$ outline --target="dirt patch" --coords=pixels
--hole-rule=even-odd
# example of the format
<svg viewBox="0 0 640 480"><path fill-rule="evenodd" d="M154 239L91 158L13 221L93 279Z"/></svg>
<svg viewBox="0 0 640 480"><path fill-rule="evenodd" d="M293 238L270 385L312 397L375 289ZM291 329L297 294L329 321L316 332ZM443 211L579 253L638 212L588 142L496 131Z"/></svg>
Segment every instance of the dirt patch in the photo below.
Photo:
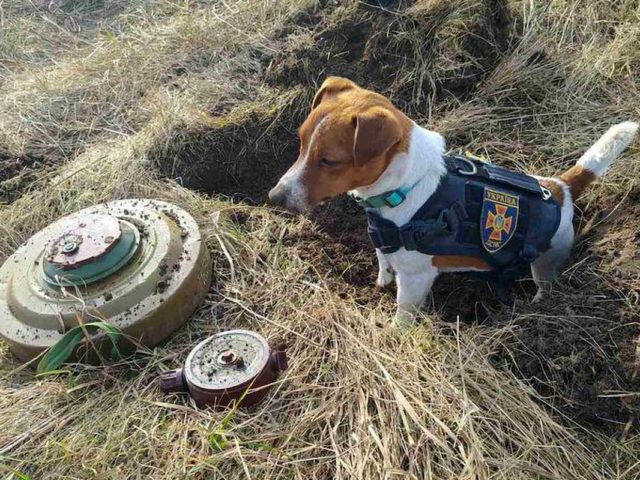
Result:
<svg viewBox="0 0 640 480"><path fill-rule="evenodd" d="M229 197L254 203L264 201L267 193L281 175L295 159L299 148L295 130L302 118L299 104L294 102L299 94L295 92L282 93L281 98L267 105L249 103L240 105L216 119L209 125L196 128L177 129L164 145L159 146L148 154L162 175L174 179L188 188L207 193L213 192Z"/></svg>
<svg viewBox="0 0 640 480"><path fill-rule="evenodd" d="M52 163L41 158L25 156L12 156L0 150L0 203L11 203L21 196L31 185Z"/></svg>
<svg viewBox="0 0 640 480"><path fill-rule="evenodd" d="M385 298L384 291L374 286L377 273L377 261L366 233L366 220L360 207L350 198L343 196L316 210L311 217L318 229L286 240L293 245L299 245L299 253L302 258L309 261L323 278L343 297L350 297L363 306L375 306Z"/></svg>
<svg viewBox="0 0 640 480"><path fill-rule="evenodd" d="M624 299L616 292L602 288L602 284L593 283L586 289L580 281L563 279L552 294L541 305L529 305L526 298L518 298L513 313L503 310L487 317L487 323L497 326L508 326L514 329L513 345L496 356L495 361L511 369L520 377L535 387L550 403L584 424L596 425L612 430L635 420L640 410L640 404L633 395L640 387L629 354L638 331L637 318L625 305Z"/></svg>
<svg viewBox="0 0 640 480"><path fill-rule="evenodd" d="M378 271L378 265L375 253L367 234L365 216L361 208L349 197L341 197L315 210L311 217L318 229L285 239L289 245L297 245L296 253L313 264L315 269L341 296L355 299L358 304L369 307L375 307L382 302L388 307L390 312L395 309L396 284L382 290L375 285ZM454 322L459 318L465 324L481 323L502 306L485 282L464 274L448 274L439 278L433 288L424 310L431 313L437 313L439 319L446 322Z"/></svg>
<svg viewBox="0 0 640 480"><path fill-rule="evenodd" d="M393 1L347 4L341 7L324 9L324 16L308 15L301 18L301 25L296 28L289 26L281 32L281 38L285 40L282 52L272 62L267 81L280 87L319 85L327 75L345 76L364 86L387 94L407 113L424 113L424 101L452 95L461 100L469 96L482 78L494 68L502 54L509 48L511 37L511 18L505 2L500 0L487 0L480 2L419 2ZM458 23L460 14L464 15L466 25L463 30ZM458 66L452 69L451 62L454 58Z"/></svg>

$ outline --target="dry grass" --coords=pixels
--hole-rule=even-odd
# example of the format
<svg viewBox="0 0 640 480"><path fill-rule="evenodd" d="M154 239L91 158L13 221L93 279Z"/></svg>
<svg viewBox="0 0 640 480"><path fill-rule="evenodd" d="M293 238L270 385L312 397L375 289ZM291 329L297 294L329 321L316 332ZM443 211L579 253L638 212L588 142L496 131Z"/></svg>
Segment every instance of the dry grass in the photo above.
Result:
<svg viewBox="0 0 640 480"><path fill-rule="evenodd" d="M212 295L186 329L161 348L121 365L99 368L81 368L65 379L34 382L31 373L20 372L6 377L18 387L3 386L3 411L20 405L20 418L3 414L1 426L4 461L38 478L46 472L49 478L245 478L382 478L392 475L440 478L607 478L614 474L576 436L555 422L534 400L535 395L512 377L496 371L487 359L497 340L479 331L463 335L431 327L429 321L410 336L379 326L389 316L389 304L371 310L357 308L348 300L341 300L324 283L311 264L299 260L279 240L311 226L306 220L291 224L260 210L254 210L242 228L223 225L215 229L204 214L220 209L227 214L237 210L219 203L205 202L178 190L162 196L201 214L213 252L219 251L218 241L224 242L233 260L233 270L223 254L216 255L217 280ZM232 326L259 330L275 342L287 342L293 366L258 412L238 412L229 420L226 413L201 412L183 400L162 398L153 379L158 370L177 366L195 340ZM219 452L213 441L223 435L229 443L227 449Z"/></svg>
<svg viewBox="0 0 640 480"><path fill-rule="evenodd" d="M166 344L118 365L70 368L68 375L36 380L30 370L22 370L0 344L0 471L10 478L74 478L232 478L634 479L640 470L639 440L632 427L612 438L599 437L544 405L553 402L489 360L514 344L509 329L443 323L436 314L408 336L386 327L393 306L390 297L364 307L354 301L355 291L324 271L324 252L310 258L286 240L318 231L314 222L203 195L161 178L157 171L188 176L189 171L230 180L216 190L231 194L238 184L249 197L270 183L295 153L294 128L323 72L349 74L392 95L412 116L444 132L453 147L479 152L499 162L538 173L554 173L569 165L605 128L619 119L638 118L638 2L508 2L515 22L507 30L496 10L503 2L466 0L456 7L440 1L422 1L390 8L291 0L225 2L148 0L105 2L0 0L0 162L14 157L43 159L33 184L14 186L18 200L0 207L0 258L7 256L29 236L59 216L99 202L142 195L173 202L193 213L206 233L216 266L212 292L194 319ZM178 366L197 339L230 327L251 328L288 345L291 368L258 411L229 413L197 410L187 399L162 397L155 381L158 371ZM625 301L625 321L637 326L639 280L634 270L618 276L607 242L588 251L607 214L615 246L633 243L639 222L624 203L638 197L640 167L634 147L607 178L579 203L587 211L578 248L586 274L569 269L560 281L571 286L574 276L617 290ZM536 322L535 316L522 309L514 322ZM248 167L260 171L259 179L241 180ZM359 52L354 59L343 53L350 43ZM211 214L222 211L221 223L213 224ZM222 451L214 440L226 438Z"/></svg>

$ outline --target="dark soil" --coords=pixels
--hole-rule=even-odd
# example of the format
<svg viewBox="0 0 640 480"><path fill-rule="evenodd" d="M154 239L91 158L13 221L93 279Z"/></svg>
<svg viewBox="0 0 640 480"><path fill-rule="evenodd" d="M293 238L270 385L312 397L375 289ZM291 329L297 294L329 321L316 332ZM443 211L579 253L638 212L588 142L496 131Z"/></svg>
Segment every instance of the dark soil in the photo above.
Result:
<svg viewBox="0 0 640 480"><path fill-rule="evenodd" d="M572 277L563 276L553 292L540 304L530 305L527 301L531 296L516 297L515 320L511 311L497 311L486 323L497 326L513 326L515 335L509 350L496 355L496 362L503 365L531 384L555 406L582 423L598 425L611 430L634 420L640 412L640 402L628 393L640 389L640 378L634 378L634 358L630 355L638 330L638 317L625 304L625 298L618 292L608 289L591 274L583 273ZM571 264L584 260L577 254ZM627 393L622 397L615 397L621 393Z"/></svg>
<svg viewBox="0 0 640 480"><path fill-rule="evenodd" d="M269 190L297 156L298 147L295 130L302 118L295 106L285 106L277 115L266 115L262 112L249 113L240 123L231 122L219 128L177 131L168 143L149 153L162 175L174 179L183 185L200 192L214 192L239 200L248 201L252 203L264 201Z"/></svg>
<svg viewBox="0 0 640 480"><path fill-rule="evenodd" d="M484 0L474 7L477 21L468 25L468 32L460 39L461 51L453 52L463 65L463 59L473 59L468 64L441 77L437 74L428 81L409 81L397 72L430 72L432 63L439 61L432 53L450 19L459 7L453 2L431 2L428 14L421 14L413 1L391 0L379 0L341 6L327 2L322 15L300 15L298 29L290 26L283 30L281 36L284 41L282 53L272 60L267 80L277 87L320 85L326 76L333 75L348 77L363 86L386 94L408 114L424 114L425 99L442 99L451 95L462 101L471 94L480 80L493 69L500 57L510 47L511 19L505 2L501 0ZM312 43L286 42L306 33L312 28Z"/></svg>
<svg viewBox="0 0 640 480"><path fill-rule="evenodd" d="M45 170L49 163L41 158L12 156L0 150L0 203L10 203L14 201L18 198L29 188L40 172Z"/></svg>
<svg viewBox="0 0 640 480"><path fill-rule="evenodd" d="M377 263L366 234L366 221L360 208L351 198L341 197L315 210L311 216L318 228L297 236L292 236L285 241L295 247L295 253L305 260L309 261L319 275L343 297L353 299L362 306L374 306L384 299L386 293L375 286L377 271Z"/></svg>

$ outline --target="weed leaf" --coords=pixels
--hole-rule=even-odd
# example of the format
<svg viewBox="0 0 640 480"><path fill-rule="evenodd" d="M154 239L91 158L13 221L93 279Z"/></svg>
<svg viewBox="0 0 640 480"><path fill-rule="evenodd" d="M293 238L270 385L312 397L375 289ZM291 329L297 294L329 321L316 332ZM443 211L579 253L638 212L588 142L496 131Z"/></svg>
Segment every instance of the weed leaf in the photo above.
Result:
<svg viewBox="0 0 640 480"><path fill-rule="evenodd" d="M121 359L122 355L118 347L118 343L122 334L118 328L105 322L92 322L84 325L74 327L62 336L57 343L52 346L42 358L38 364L36 373L38 376L46 374L51 374L58 369L64 362L68 360L77 346L78 346L85 336L84 328L91 335L101 331L105 333L109 339L112 345L111 350L111 358L115 360Z"/></svg>

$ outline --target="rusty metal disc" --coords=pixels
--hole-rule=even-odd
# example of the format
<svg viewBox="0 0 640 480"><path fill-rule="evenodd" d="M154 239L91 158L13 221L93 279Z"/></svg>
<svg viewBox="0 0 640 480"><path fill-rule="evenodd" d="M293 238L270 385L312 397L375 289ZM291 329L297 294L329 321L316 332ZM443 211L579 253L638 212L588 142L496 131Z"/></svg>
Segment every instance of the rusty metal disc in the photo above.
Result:
<svg viewBox="0 0 640 480"><path fill-rule="evenodd" d="M96 214L89 214L78 218L72 219L66 224L62 235L48 242L45 251L45 260L61 269L70 269L78 267L103 256L113 248L120 239L122 232L118 218L112 215Z"/></svg>
<svg viewBox="0 0 640 480"><path fill-rule="evenodd" d="M211 273L211 262L197 224L187 212L173 205L158 201L135 199L117 201L89 208L60 219L36 234L0 266L0 335L20 359L29 360L57 341L65 331L77 325L79 320L87 322L103 319L118 327L128 336L148 346L156 345L186 321L208 293ZM53 282L49 276L54 266L71 283ZM66 260L61 249L68 248L71 261ZM81 282L72 280L81 276Z"/></svg>

